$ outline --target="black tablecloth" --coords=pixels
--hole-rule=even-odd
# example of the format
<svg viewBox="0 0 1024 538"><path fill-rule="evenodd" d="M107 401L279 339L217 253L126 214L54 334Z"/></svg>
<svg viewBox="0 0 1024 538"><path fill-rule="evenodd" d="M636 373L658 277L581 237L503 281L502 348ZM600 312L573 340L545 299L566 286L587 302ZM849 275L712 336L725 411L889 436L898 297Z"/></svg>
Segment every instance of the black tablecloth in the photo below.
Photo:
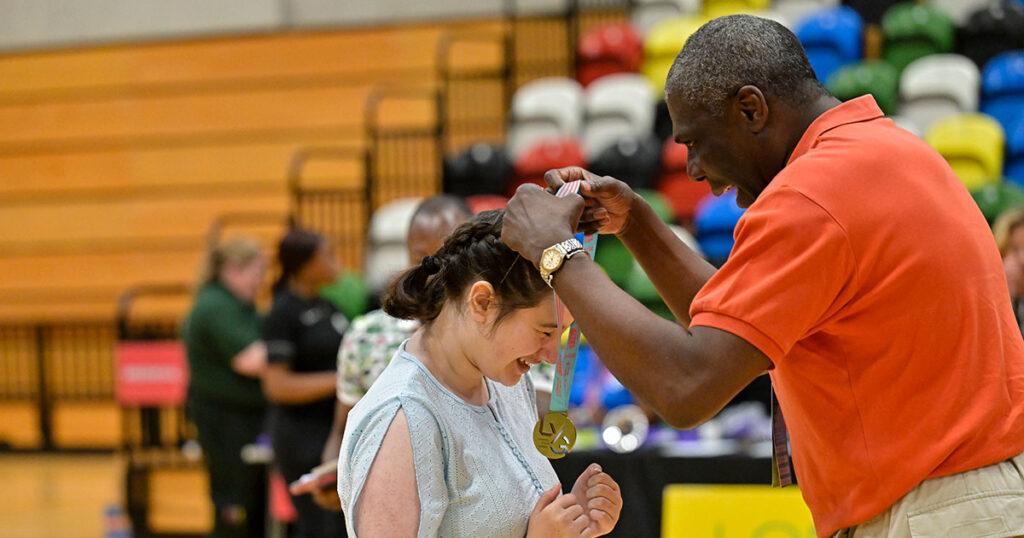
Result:
<svg viewBox="0 0 1024 538"><path fill-rule="evenodd" d="M610 536L614 537L647 538L658 538L661 534L662 498L665 486L672 484L771 484L771 458L753 458L746 456L691 457L670 457L651 451L622 454L606 451L573 452L563 459L551 461L566 491L570 489L581 472L590 464L596 462L620 484L623 498L623 508L618 525Z"/></svg>

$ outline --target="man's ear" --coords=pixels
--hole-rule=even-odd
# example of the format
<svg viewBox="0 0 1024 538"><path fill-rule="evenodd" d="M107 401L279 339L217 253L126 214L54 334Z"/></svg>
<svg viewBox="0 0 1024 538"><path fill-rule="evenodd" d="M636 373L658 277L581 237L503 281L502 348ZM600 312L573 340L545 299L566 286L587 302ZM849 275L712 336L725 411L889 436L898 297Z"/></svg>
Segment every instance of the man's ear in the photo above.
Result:
<svg viewBox="0 0 1024 538"><path fill-rule="evenodd" d="M740 88L734 101L734 106L738 116L750 132L759 133L765 128L769 112L767 101L760 89L754 86L748 85Z"/></svg>
<svg viewBox="0 0 1024 538"><path fill-rule="evenodd" d="M493 287L489 282L480 280L474 283L470 288L466 297L466 304L469 314L475 322L482 325L490 323L498 309L497 296Z"/></svg>

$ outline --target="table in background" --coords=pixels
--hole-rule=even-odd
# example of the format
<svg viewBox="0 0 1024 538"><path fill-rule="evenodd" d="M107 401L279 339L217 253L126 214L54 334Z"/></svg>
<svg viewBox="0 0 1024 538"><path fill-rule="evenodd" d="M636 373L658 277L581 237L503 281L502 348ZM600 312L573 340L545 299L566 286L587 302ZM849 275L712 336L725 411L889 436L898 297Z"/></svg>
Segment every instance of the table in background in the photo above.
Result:
<svg viewBox="0 0 1024 538"><path fill-rule="evenodd" d="M552 461L554 468L566 490L570 489L581 472L591 463L597 463L620 484L623 498L623 508L617 528L609 537L656 538L661 535L663 489L670 484L771 484L771 458L757 458L740 455L705 457L685 457L667 456L653 450L622 454L602 450L574 452L562 459Z"/></svg>

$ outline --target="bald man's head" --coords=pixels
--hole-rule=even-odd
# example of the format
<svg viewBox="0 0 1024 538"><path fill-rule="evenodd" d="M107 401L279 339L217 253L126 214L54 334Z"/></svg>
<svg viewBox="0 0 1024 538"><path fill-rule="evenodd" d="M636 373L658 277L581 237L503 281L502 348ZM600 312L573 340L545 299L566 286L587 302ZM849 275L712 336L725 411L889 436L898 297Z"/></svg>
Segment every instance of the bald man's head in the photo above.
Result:
<svg viewBox="0 0 1024 538"><path fill-rule="evenodd" d="M407 237L407 245L410 263L417 264L424 257L432 254L440 248L446 238L454 229L468 220L472 217L472 212L466 203L464 199L450 195L440 195L425 199L417 208L412 217Z"/></svg>

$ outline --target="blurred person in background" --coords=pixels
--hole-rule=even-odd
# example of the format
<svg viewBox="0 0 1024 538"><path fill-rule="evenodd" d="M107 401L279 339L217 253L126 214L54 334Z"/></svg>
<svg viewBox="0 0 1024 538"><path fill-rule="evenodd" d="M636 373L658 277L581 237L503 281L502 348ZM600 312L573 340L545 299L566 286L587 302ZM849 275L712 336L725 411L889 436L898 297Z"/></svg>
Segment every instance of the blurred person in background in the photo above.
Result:
<svg viewBox="0 0 1024 538"><path fill-rule="evenodd" d="M334 281L338 270L332 247L322 235L300 229L291 229L279 243L278 257L281 273L274 286L274 303L263 325L262 335L267 347L268 365L263 378L263 391L272 404L270 426L275 463L287 482L291 483L318 463L333 422L336 379L336 356L349 320L332 304L319 296L320 290ZM308 495L292 496L297 513L296 537L309 538L344 536L344 523L340 514L323 510Z"/></svg>
<svg viewBox="0 0 1024 538"><path fill-rule="evenodd" d="M255 441L264 428L265 404L259 380L267 365L266 348L260 340L260 318L254 303L266 275L267 261L259 244L249 238L236 238L223 243L210 251L204 263L194 305L182 328L190 371L187 407L188 416L196 426L210 480L210 494L215 510L214 537L239 537L256 536L262 532L266 498L265 477L262 467L246 465L241 458L242 447Z"/></svg>
<svg viewBox="0 0 1024 538"><path fill-rule="evenodd" d="M996 221L993 228L996 240L1003 262L1013 306L1018 325L1022 327L1024 333L1024 318L1022 310L1021 300L1024 295L1024 208L1018 208L1003 213Z"/></svg>

